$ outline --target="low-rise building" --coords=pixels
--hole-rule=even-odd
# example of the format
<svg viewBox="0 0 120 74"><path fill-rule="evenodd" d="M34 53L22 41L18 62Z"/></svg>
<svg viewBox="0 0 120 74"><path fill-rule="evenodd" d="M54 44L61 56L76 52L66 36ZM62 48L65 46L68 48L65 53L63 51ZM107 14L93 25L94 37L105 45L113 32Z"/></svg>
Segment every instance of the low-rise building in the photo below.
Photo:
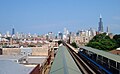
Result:
<svg viewBox="0 0 120 74"><path fill-rule="evenodd" d="M73 37L70 39L70 43L75 42L79 45L82 45L83 46L87 44L93 37L94 36L74 36L76 37Z"/></svg>
<svg viewBox="0 0 120 74"><path fill-rule="evenodd" d="M40 74L39 69L39 66L33 67L35 68L25 67L24 65L14 62L10 60L0 60L0 67L1 65L0 70L0 74ZM38 67L38 70L35 69L37 69Z"/></svg>

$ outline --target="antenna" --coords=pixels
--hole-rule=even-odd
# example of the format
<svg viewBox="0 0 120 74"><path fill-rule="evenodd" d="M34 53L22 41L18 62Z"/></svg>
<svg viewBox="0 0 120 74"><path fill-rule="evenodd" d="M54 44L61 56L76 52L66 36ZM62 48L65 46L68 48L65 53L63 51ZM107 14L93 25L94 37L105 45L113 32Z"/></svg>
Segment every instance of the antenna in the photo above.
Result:
<svg viewBox="0 0 120 74"><path fill-rule="evenodd" d="M102 18L102 15L100 13L100 18Z"/></svg>
<svg viewBox="0 0 120 74"><path fill-rule="evenodd" d="M14 25L12 25L12 28L14 28Z"/></svg>

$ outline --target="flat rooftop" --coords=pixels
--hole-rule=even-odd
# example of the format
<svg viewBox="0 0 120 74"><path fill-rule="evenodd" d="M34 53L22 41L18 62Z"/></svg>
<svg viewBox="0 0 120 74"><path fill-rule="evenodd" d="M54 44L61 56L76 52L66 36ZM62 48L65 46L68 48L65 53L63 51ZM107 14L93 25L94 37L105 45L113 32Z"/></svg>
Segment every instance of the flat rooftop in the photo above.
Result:
<svg viewBox="0 0 120 74"><path fill-rule="evenodd" d="M44 64L44 61L49 57L45 56L28 56L28 63L31 64L40 64L40 66L43 62Z"/></svg>
<svg viewBox="0 0 120 74"><path fill-rule="evenodd" d="M18 60L26 56L20 55L0 55L0 60L13 60L11 59L16 60Z"/></svg>
<svg viewBox="0 0 120 74"><path fill-rule="evenodd" d="M25 67L24 65L20 64L17 63L9 60L0 60L0 67L1 65L0 70L0 74L29 74L33 69L34 68Z"/></svg>

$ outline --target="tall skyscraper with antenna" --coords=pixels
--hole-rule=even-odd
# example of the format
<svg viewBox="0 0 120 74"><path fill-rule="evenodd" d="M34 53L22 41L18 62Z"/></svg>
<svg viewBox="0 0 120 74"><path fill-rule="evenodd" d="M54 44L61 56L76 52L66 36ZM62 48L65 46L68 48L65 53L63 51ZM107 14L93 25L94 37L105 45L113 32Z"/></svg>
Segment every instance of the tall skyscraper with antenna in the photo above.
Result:
<svg viewBox="0 0 120 74"><path fill-rule="evenodd" d="M15 34L15 30L13 25L12 30L12 35L14 35Z"/></svg>
<svg viewBox="0 0 120 74"><path fill-rule="evenodd" d="M106 32L109 33L110 31L108 25L107 28Z"/></svg>
<svg viewBox="0 0 120 74"><path fill-rule="evenodd" d="M101 32L99 33L103 32L103 26L102 17L100 13L99 23L98 32Z"/></svg>

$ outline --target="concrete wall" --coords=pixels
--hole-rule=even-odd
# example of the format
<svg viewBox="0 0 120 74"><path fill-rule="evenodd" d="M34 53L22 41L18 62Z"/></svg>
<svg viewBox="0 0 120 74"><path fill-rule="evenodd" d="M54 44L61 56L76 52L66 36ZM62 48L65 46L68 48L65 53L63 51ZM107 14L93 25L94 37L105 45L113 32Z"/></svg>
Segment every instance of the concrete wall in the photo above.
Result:
<svg viewBox="0 0 120 74"><path fill-rule="evenodd" d="M48 45L45 45L41 47L31 47L32 51L32 55L39 55L48 56Z"/></svg>
<svg viewBox="0 0 120 74"><path fill-rule="evenodd" d="M39 55L48 56L48 45L44 45L41 47L30 47L32 50L32 55ZM4 48L2 49L3 55L15 55L15 54L19 55L21 51L21 49L19 48Z"/></svg>
<svg viewBox="0 0 120 74"><path fill-rule="evenodd" d="M11 55L20 54L20 50L21 52L20 48L3 48L3 55Z"/></svg>

